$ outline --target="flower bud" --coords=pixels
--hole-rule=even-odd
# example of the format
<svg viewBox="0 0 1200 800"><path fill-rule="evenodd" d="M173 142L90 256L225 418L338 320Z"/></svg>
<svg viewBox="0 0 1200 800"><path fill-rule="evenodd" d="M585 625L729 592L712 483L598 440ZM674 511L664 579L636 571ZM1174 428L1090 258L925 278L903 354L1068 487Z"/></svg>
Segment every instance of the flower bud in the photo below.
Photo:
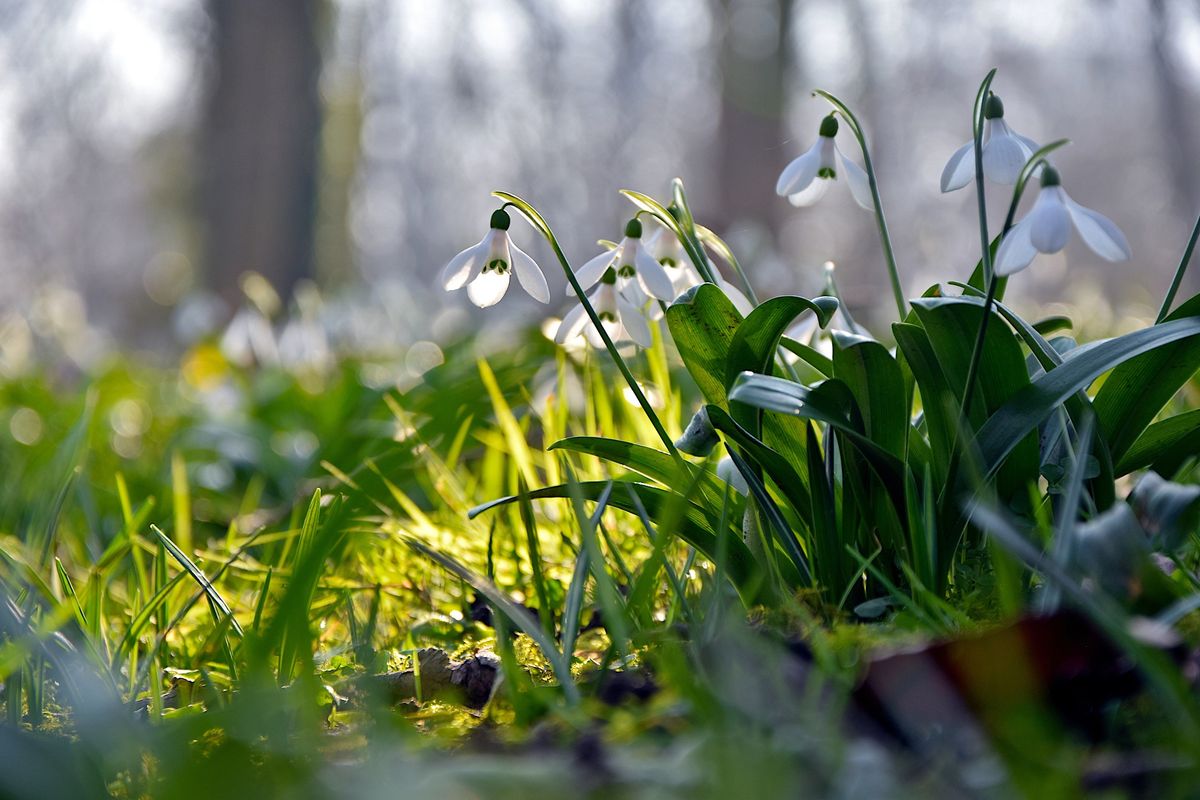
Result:
<svg viewBox="0 0 1200 800"><path fill-rule="evenodd" d="M693 416L683 434L674 444L680 451L693 456L704 457L708 456L719 441L717 434L710 421L706 408L702 407Z"/></svg>
<svg viewBox="0 0 1200 800"><path fill-rule="evenodd" d="M628 238L640 238L642 235L642 225L639 220L635 217L628 222L625 228L624 235Z"/></svg>
<svg viewBox="0 0 1200 800"><path fill-rule="evenodd" d="M1002 102L999 97L994 94L989 93L989 95L985 102L984 111L984 119L996 119L1003 118L1004 114L1004 107Z"/></svg>
<svg viewBox="0 0 1200 800"><path fill-rule="evenodd" d="M822 120L819 130L819 135L828 138L832 138L837 134L839 127L838 121L834 115L830 114Z"/></svg>
<svg viewBox="0 0 1200 800"><path fill-rule="evenodd" d="M510 215L502 208L493 212L491 216L490 225L491 229L504 230L508 230L511 223Z"/></svg>
<svg viewBox="0 0 1200 800"><path fill-rule="evenodd" d="M717 465L716 470L717 476L727 483L736 492L744 496L749 494L749 486L744 477L731 458L726 457L720 460Z"/></svg>

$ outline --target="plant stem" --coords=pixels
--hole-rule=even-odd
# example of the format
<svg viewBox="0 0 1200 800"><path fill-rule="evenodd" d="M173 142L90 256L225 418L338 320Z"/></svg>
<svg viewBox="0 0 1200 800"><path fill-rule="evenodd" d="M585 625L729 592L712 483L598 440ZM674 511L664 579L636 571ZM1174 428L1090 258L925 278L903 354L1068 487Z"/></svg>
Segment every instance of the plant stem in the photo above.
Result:
<svg viewBox="0 0 1200 800"><path fill-rule="evenodd" d="M1172 282L1156 319L1156 324L1163 322L1167 316L1173 303L1197 243L1197 239L1200 238L1200 217L1198 217L1181 260L1176 271Z"/></svg>
<svg viewBox="0 0 1200 800"><path fill-rule="evenodd" d="M860 146L871 192L875 215L890 280L899 317L902 321L906 317L908 308L904 295L892 244L878 188L876 175L870 155L864 132L857 118L844 103L832 95L820 89L815 92L833 104L848 122Z"/></svg>
<svg viewBox="0 0 1200 800"><path fill-rule="evenodd" d="M984 110L991 83L997 71L993 68L986 76L979 89L973 111L973 153L975 169L975 180L982 254L983 278L988 287L989 296L994 292L994 286L990 246L990 238L988 232L982 156L982 139L984 119ZM986 326L987 314L985 313L983 325ZM1015 205L1010 210L1010 215L1015 212ZM970 402L966 397L963 402Z"/></svg>

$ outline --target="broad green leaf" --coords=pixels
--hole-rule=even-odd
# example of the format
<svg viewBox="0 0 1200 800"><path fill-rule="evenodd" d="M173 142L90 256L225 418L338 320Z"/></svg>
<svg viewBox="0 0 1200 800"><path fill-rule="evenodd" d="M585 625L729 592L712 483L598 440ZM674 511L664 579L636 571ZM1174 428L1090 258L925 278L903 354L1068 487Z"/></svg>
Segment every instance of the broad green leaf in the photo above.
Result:
<svg viewBox="0 0 1200 800"><path fill-rule="evenodd" d="M807 523L809 519L808 511L809 499L806 478L794 468L790 461L745 430L728 414L717 406L711 405L707 407L711 424L742 450L744 456L756 462L775 483L801 519ZM806 429L809 423L803 423Z"/></svg>
<svg viewBox="0 0 1200 800"><path fill-rule="evenodd" d="M833 365L831 360L810 346L786 337L781 337L779 345L792 353L819 373L825 378L833 377Z"/></svg>
<svg viewBox="0 0 1200 800"><path fill-rule="evenodd" d="M909 426L906 389L900 366L883 345L871 339L844 332L835 332L833 358L835 377L846 384L854 396L862 413L866 436L900 459L904 457L906 439Z"/></svg>
<svg viewBox="0 0 1200 800"><path fill-rule="evenodd" d="M955 392L950 388L925 331L920 325L905 323L894 323L893 334L908 366L914 376L920 395L925 426L929 441L934 477L939 484L945 483L950 457L950 451L953 445L957 418Z"/></svg>
<svg viewBox="0 0 1200 800"><path fill-rule="evenodd" d="M808 388L791 381L771 376L743 373L735 384L730 394L730 400L747 403L765 409L804 418L831 425L846 437L862 454L888 491L896 508L904 509L904 465L901 460L881 447L866 436L863 429L862 418L853 395L844 383L836 379L830 379Z"/></svg>
<svg viewBox="0 0 1200 800"><path fill-rule="evenodd" d="M1200 410L1192 410L1158 421L1147 427L1114 468L1117 475L1124 475L1141 468L1152 467L1155 471L1165 475L1173 475L1185 460L1200 453Z"/></svg>
<svg viewBox="0 0 1200 800"><path fill-rule="evenodd" d="M729 348L742 317L725 294L716 285L705 283L691 289L675 301L667 310L665 315L672 337L688 371L707 400L728 409L726 374L725 366L729 355Z"/></svg>
<svg viewBox="0 0 1200 800"><path fill-rule="evenodd" d="M1200 337L1182 336L1164 341L1115 368L1098 391L1093 402L1105 440L1108 444L1114 461L1120 462L1149 424L1170 399L1200 367ZM1200 317L1200 294L1188 300L1168 316L1165 321L1145 330L1152 331Z"/></svg>
<svg viewBox="0 0 1200 800"><path fill-rule="evenodd" d="M930 344L950 388L961 407L971 356L983 317L983 306L975 300L963 298L927 298L914 301L913 307L927 333ZM1000 318L993 318L987 329L975 390L980 402L974 403L969 424L976 430L993 413L1030 383L1024 355L1016 337ZM1040 462L1037 437L1031 430L1014 443L998 477L999 489L1003 497L1024 496L1028 483L1037 479Z"/></svg>
<svg viewBox="0 0 1200 800"><path fill-rule="evenodd" d="M1200 336L1200 318L1189 317L1166 322L1074 351L1064 361L1062 365L1043 375L1015 394L979 428L976 439L983 465L989 474L994 474L1007 455L1056 408L1077 391L1084 389L1106 372L1145 353L1150 353L1165 346Z"/></svg>
<svg viewBox="0 0 1200 800"><path fill-rule="evenodd" d="M797 296L781 296L767 300L752 311L737 328L730 343L725 372L725 385L730 386L742 372L748 371L763 374L770 374L780 340L787 328L804 312L810 311L816 315L821 328L827 326L838 305L836 298L824 296L811 300Z"/></svg>

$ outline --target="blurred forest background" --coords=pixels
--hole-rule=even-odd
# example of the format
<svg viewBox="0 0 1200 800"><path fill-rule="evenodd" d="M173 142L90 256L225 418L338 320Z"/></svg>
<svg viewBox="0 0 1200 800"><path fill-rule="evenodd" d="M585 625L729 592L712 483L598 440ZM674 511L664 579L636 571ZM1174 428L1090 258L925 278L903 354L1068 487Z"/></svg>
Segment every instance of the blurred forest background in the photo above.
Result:
<svg viewBox="0 0 1200 800"><path fill-rule="evenodd" d="M936 279L965 275L978 256L973 192L938 193L944 161L967 137L974 89L993 64L1012 127L1041 142L1069 136L1075 144L1056 157L1071 195L1116 220L1133 244L1133 262L1109 266L1077 242L1063 255L1041 259L1014 284L1018 303L1087 302L1101 326L1117 313L1151 315L1170 278L1200 203L1196 102L1200 88L1200 4L1194 0L643 0L0 0L0 371L29 358L39 337L52 336L81 364L119 344L166 353L224 325L244 299L239 276L255 270L276 286L286 305L372 347L452 336L469 324L514 325L531 302L515 291L496 314L467 316L460 296L440 293L434 279L445 260L485 232L493 187L515 191L539 205L579 264L601 237L616 238L631 209L615 192L629 186L663 196L673 175L685 179L698 217L732 242L762 292L817 292L823 261L834 260L846 299L862 317L886 319L889 297L873 218L837 190L815 208L796 210L772 192L778 171L811 144L826 106L808 93L820 86L847 100L866 123L907 290L915 295ZM516 239L543 263L559 298L564 282L546 248L522 225ZM989 186L994 225L1002 218L1008 194ZM860 161L849 135L840 145Z"/></svg>

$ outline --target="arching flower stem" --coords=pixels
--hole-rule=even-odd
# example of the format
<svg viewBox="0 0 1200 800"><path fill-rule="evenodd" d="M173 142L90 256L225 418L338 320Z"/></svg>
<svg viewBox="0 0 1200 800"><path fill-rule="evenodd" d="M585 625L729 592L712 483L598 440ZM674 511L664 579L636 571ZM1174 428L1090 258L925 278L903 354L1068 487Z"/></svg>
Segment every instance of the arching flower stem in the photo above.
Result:
<svg viewBox="0 0 1200 800"><path fill-rule="evenodd" d="M899 316L902 321L907 314L908 308L904 295L892 244L878 189L876 176L864 133L858 120L851 110L835 96L822 90L816 90L813 95L818 95L830 102L846 121L859 144L862 152L864 169L867 174L879 233ZM977 169L982 169L977 145Z"/></svg>
<svg viewBox="0 0 1200 800"><path fill-rule="evenodd" d="M505 201L505 206L516 208L537 231L542 234L550 245L576 295L603 342L605 347L637 401L663 443L668 453L681 465L685 464L668 433L609 335L601 319L588 299L561 247L555 235L539 212L519 196L497 190L493 195Z"/></svg>

